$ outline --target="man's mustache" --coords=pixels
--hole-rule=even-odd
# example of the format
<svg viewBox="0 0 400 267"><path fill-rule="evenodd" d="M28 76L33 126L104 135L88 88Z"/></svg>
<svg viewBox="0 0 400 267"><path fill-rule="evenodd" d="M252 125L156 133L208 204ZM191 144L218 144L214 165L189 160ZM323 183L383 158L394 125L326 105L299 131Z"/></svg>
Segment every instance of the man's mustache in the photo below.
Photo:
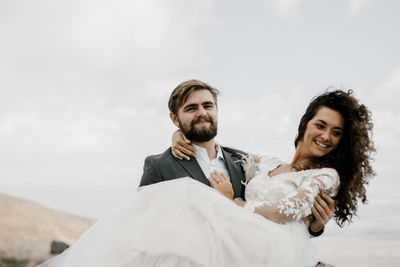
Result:
<svg viewBox="0 0 400 267"><path fill-rule="evenodd" d="M195 124L200 122L201 121L206 121L212 123L213 123L213 122L212 118L211 118L207 116L201 116L191 122L191 126L194 126Z"/></svg>

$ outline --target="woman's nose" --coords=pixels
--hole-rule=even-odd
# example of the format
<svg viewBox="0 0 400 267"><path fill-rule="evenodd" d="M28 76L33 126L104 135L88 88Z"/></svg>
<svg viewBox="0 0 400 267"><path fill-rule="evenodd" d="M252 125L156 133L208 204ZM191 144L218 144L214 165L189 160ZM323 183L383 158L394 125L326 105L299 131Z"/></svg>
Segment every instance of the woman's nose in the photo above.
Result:
<svg viewBox="0 0 400 267"><path fill-rule="evenodd" d="M328 141L330 138L329 130L328 132L327 130L323 132L321 136L322 137L324 141Z"/></svg>

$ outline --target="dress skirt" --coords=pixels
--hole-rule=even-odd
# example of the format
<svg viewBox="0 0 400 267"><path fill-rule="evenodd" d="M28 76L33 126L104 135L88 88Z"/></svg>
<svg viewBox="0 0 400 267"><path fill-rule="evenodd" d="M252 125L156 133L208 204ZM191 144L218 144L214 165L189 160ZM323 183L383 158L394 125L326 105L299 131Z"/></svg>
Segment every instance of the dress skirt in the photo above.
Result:
<svg viewBox="0 0 400 267"><path fill-rule="evenodd" d="M52 266L63 267L131 267L135 266L146 267L173 267L196 267L247 266L251 267L304 266L315 266L311 251L308 232L305 224L300 221L282 225L272 222L257 214L252 213L228 199L215 190L191 178L180 178L139 188L137 193L129 198L99 220L72 246L61 254L39 266L44 267Z"/></svg>

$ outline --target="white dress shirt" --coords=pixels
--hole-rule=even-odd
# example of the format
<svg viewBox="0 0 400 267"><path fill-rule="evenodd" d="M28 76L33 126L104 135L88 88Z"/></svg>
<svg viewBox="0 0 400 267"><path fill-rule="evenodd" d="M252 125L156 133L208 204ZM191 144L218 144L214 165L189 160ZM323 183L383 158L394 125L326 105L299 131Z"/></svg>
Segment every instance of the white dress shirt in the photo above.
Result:
<svg viewBox="0 0 400 267"><path fill-rule="evenodd" d="M218 144L215 144L215 148L217 152L217 155L215 159L210 159L209 157L206 149L202 147L192 144L196 149L197 151L197 157L196 159L206 177L209 178L211 177L211 172L214 170L218 170L216 171L221 172L224 174L230 179L229 172L228 172L221 148Z"/></svg>

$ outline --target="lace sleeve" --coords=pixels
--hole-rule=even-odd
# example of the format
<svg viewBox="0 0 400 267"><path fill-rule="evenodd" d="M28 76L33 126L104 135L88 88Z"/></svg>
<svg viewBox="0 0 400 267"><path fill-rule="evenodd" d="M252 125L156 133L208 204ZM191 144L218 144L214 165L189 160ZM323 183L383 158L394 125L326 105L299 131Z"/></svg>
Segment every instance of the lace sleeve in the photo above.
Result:
<svg viewBox="0 0 400 267"><path fill-rule="evenodd" d="M321 192L327 193L328 195L332 196L336 195L339 184L339 178L337 172L333 169L323 168L325 169L312 170L311 174L304 181L295 191L287 196L283 199L274 201L248 201L245 206L246 209L261 215L268 219L278 223L284 224L293 221L298 221L306 217L311 214L311 210L315 197Z"/></svg>
<svg viewBox="0 0 400 267"><path fill-rule="evenodd" d="M274 169L278 166L282 164L284 164L284 162L283 162L277 158L269 156L266 155L262 156L251 154L246 157L243 158L241 162L243 168L245 172L245 183L243 184L247 185L251 179L255 176L260 172L264 172L268 173L270 171Z"/></svg>

